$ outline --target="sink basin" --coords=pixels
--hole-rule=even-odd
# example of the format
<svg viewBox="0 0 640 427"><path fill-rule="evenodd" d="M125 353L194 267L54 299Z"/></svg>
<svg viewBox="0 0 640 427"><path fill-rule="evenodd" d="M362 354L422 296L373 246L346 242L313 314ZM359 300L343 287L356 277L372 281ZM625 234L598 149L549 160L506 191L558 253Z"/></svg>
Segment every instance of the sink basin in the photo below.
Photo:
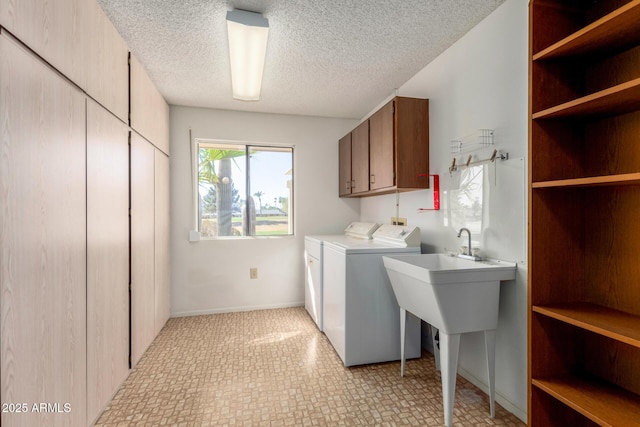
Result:
<svg viewBox="0 0 640 427"><path fill-rule="evenodd" d="M399 306L424 320L442 332L452 334L493 329L497 328L500 281L515 279L516 263L501 262L473 261L444 254L423 254L419 255L384 256L383 261L390 279Z"/></svg>
<svg viewBox="0 0 640 427"><path fill-rule="evenodd" d="M401 345L401 376L405 373L404 340L407 311L420 318L439 330L440 336L439 351L435 345L436 366L441 368L441 375L445 426L450 427L452 423L460 334L469 332L484 331L489 389L490 411L491 418L495 416L495 336L498 320L500 281L516 279L516 263L474 261L443 254L424 254L420 255L383 256L383 261L400 309Z"/></svg>

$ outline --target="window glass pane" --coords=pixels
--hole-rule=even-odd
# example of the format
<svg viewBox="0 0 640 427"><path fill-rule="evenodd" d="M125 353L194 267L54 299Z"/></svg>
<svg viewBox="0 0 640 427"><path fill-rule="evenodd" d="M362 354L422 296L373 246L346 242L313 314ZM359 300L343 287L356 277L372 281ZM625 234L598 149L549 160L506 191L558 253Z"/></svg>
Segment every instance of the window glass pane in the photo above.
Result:
<svg viewBox="0 0 640 427"><path fill-rule="evenodd" d="M293 201L293 148L250 146L249 173L250 191L255 209L256 217L255 226L252 226L251 234L259 236L272 235L284 235L293 234L293 217L292 213Z"/></svg>
<svg viewBox="0 0 640 427"><path fill-rule="evenodd" d="M242 214L246 196L246 148L242 145L214 144L201 144L199 146L199 170L198 183L200 231L203 237L230 236L243 236Z"/></svg>
<svg viewBox="0 0 640 427"><path fill-rule="evenodd" d="M198 141L198 227L202 238L245 236L268 236L293 234L293 147L270 147L202 141Z"/></svg>

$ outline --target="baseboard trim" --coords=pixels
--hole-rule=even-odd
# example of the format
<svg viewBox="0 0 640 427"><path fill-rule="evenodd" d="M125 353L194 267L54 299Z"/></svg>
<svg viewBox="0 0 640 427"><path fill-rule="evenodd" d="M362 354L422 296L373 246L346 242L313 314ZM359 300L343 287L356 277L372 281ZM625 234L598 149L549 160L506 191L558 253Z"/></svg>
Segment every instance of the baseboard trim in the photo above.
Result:
<svg viewBox="0 0 640 427"><path fill-rule="evenodd" d="M273 309L297 307L304 306L304 301L299 302L276 304L272 304L249 306L241 306L217 308L202 310L172 312L170 316L173 318L178 317L185 317L206 315L238 312Z"/></svg>
<svg viewBox="0 0 640 427"><path fill-rule="evenodd" d="M502 395L496 391L495 395L495 399L497 403L501 405L504 409L512 413L518 418L527 424L527 413L523 410L518 407ZM458 365L458 374L470 382L481 390L488 395L489 391L488 389L488 385ZM487 408L487 412L489 412L489 408Z"/></svg>

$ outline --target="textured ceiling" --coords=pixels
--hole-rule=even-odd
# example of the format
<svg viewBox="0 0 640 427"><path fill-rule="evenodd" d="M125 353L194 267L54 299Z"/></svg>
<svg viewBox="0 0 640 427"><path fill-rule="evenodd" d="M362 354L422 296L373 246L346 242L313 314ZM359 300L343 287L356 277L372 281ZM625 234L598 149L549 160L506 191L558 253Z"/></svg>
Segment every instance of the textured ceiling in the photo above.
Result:
<svg viewBox="0 0 640 427"><path fill-rule="evenodd" d="M97 0L144 67L169 104L234 110L360 119L505 1L502 0L244 0ZM232 99L225 16L233 7L262 13L269 21L270 31L260 102L245 102Z"/></svg>

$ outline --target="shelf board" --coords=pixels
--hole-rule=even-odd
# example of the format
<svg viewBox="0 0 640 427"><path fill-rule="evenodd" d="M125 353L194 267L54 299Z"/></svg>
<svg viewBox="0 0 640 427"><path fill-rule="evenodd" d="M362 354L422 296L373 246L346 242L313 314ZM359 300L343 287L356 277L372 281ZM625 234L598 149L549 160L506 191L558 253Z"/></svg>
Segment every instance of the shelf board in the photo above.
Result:
<svg viewBox="0 0 640 427"><path fill-rule="evenodd" d="M561 188L584 187L609 186L622 185L640 185L640 173L627 173L629 174L606 175L602 176L581 178L568 179L545 181L532 182L532 188Z"/></svg>
<svg viewBox="0 0 640 427"><path fill-rule="evenodd" d="M618 46L622 47L637 44L640 40L640 31L638 31L638 22L640 22L640 0L634 0L576 32L532 56L534 61L563 57L573 56L596 52Z"/></svg>
<svg viewBox="0 0 640 427"><path fill-rule="evenodd" d="M608 384L575 377L562 377L558 378L532 379L532 384L588 418L602 426L640 426L640 397L621 388Z"/></svg>
<svg viewBox="0 0 640 427"><path fill-rule="evenodd" d="M640 348L640 316L630 314L608 308L594 304L584 303L573 303L569 304L542 306L533 306L532 311L578 327L610 338L630 345L635 347Z"/></svg>
<svg viewBox="0 0 640 427"><path fill-rule="evenodd" d="M611 115L622 114L640 109L640 77L586 96L537 112L532 115L532 119L545 119L578 116Z"/></svg>

